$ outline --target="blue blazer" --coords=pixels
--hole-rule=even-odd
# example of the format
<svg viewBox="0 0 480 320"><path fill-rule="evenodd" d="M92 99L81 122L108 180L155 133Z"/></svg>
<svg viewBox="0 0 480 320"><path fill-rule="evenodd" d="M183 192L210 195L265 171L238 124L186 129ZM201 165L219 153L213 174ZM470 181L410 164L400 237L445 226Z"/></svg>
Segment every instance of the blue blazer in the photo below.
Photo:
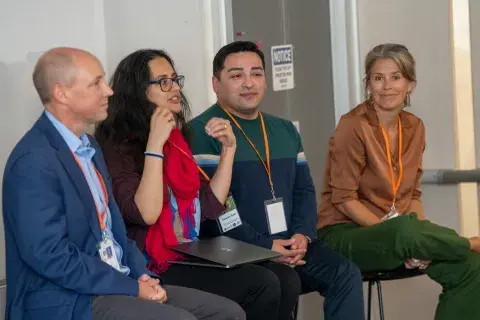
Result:
<svg viewBox="0 0 480 320"><path fill-rule="evenodd" d="M110 201L109 206L112 218L112 230L114 237L124 251L122 263L130 268L131 273L127 276L110 267L99 258L97 246L102 237L96 209L89 187L83 174L66 143L48 118L43 114L28 133L21 139L12 152L6 165L3 181L3 210L6 241L7 289L6 320L29 319L41 320L60 319L91 319L91 303L92 295L138 295L138 279L143 273L152 274L147 271L145 259L132 240L127 239L125 226L112 192L111 179L98 143L90 136L91 145L97 150L93 160L95 165L105 180Z"/></svg>

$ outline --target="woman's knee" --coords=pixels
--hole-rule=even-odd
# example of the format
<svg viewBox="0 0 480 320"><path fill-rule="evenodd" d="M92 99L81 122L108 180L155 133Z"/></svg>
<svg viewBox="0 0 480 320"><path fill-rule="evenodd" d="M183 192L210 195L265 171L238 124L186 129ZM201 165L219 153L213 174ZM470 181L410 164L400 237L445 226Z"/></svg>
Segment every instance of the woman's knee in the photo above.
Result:
<svg viewBox="0 0 480 320"><path fill-rule="evenodd" d="M269 300L280 300L281 294L281 283L277 275L268 269L259 265L244 265L244 271L248 280L254 288L251 288L250 291L258 291L261 295L269 297Z"/></svg>
<svg viewBox="0 0 480 320"><path fill-rule="evenodd" d="M300 278L296 270L288 265L277 263L271 262L268 268L270 272L274 275L279 283L281 292L282 292L283 296L287 296L292 297L293 301L297 299L301 292L302 286Z"/></svg>
<svg viewBox="0 0 480 320"><path fill-rule="evenodd" d="M415 241L417 237L419 229L419 221L416 216L408 215L402 215L404 216L397 217L385 222L385 224L389 226L393 234L396 234L395 242L399 239L403 242Z"/></svg>
<svg viewBox="0 0 480 320"><path fill-rule="evenodd" d="M299 296L302 290L302 284L299 276L296 270L293 268L287 265L282 265L283 269L284 269L282 273L282 279L280 279L281 284L283 284L282 287L292 292L292 296L293 295Z"/></svg>

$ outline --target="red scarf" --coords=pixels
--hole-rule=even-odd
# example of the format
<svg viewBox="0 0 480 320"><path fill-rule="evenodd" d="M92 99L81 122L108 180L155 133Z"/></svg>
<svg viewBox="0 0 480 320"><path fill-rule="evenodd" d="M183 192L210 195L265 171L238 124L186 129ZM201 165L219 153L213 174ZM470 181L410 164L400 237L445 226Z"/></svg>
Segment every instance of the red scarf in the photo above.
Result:
<svg viewBox="0 0 480 320"><path fill-rule="evenodd" d="M184 258L181 255L167 248L178 243L174 230L173 224L174 220L174 213L171 209L169 187L174 195L177 203L179 216L182 221L183 231L183 236L189 240L194 232L195 234L195 200L198 196L200 184L199 172L195 162L190 159L177 148L180 148L188 154L190 158L193 158L192 153L181 132L179 129L173 129L168 140L165 144L163 150L164 155L163 176L163 206L160 216L155 224L149 227L146 238L146 250L153 263L149 263L149 268L156 273L160 273L164 271L168 268L167 260L176 260Z"/></svg>

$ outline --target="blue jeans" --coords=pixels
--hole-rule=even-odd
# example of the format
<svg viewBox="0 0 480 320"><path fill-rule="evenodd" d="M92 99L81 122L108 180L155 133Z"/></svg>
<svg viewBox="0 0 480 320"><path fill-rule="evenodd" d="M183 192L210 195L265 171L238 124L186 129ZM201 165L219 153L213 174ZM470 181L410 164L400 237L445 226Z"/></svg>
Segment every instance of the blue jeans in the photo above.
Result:
<svg viewBox="0 0 480 320"><path fill-rule="evenodd" d="M306 265L295 268L299 276L302 283L302 287L304 291L317 291L325 298L324 309L324 316L325 320L365 320L364 307L362 278L360 270L351 262L342 255L334 251L330 248L321 240L314 240L308 247L307 252L304 258Z"/></svg>

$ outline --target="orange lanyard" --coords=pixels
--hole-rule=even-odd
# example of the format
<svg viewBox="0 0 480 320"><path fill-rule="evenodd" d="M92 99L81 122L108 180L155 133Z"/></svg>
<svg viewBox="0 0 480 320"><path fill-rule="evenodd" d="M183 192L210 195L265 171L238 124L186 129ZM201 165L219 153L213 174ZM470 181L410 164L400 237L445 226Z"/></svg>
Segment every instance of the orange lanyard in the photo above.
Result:
<svg viewBox="0 0 480 320"><path fill-rule="evenodd" d="M101 230L103 231L106 229L105 220L106 213L108 206L108 202L109 202L107 189L104 181L103 178L100 173L94 165L94 167L95 171L100 182L104 196L105 202L105 208L103 212L100 212L96 202L94 201L99 221ZM75 154L73 154L75 159L85 178L87 180L80 164L80 162L78 158ZM93 194L91 190L90 190L92 194L92 198L93 198Z"/></svg>
<svg viewBox="0 0 480 320"><path fill-rule="evenodd" d="M402 153L403 141L402 124L399 116L398 119L398 152L399 170L399 174L398 179L396 182L393 168L390 145L387 133L382 125L380 125L385 142L390 174L391 180L393 197L392 204L392 212L395 208L396 196L402 180L403 176L403 170Z"/></svg>
<svg viewBox="0 0 480 320"><path fill-rule="evenodd" d="M259 115L263 133L266 157L266 161L264 161L258 150L250 139L246 134L237 121L231 114L230 112L226 110L223 106L222 107L218 101L217 104L227 115L242 133L256 153L259 159L262 163L268 176L270 186L272 195L275 200L274 186L272 179L270 161L270 155L268 138L262 113L259 111Z"/></svg>
<svg viewBox="0 0 480 320"><path fill-rule="evenodd" d="M195 159L194 159L189 155L182 149L174 143L172 141L168 140L166 140L170 143L176 148L183 153L186 157L190 159L195 163L196 163ZM199 171L203 176L207 182L210 182L211 179L210 178L201 167L197 164L196 164Z"/></svg>

